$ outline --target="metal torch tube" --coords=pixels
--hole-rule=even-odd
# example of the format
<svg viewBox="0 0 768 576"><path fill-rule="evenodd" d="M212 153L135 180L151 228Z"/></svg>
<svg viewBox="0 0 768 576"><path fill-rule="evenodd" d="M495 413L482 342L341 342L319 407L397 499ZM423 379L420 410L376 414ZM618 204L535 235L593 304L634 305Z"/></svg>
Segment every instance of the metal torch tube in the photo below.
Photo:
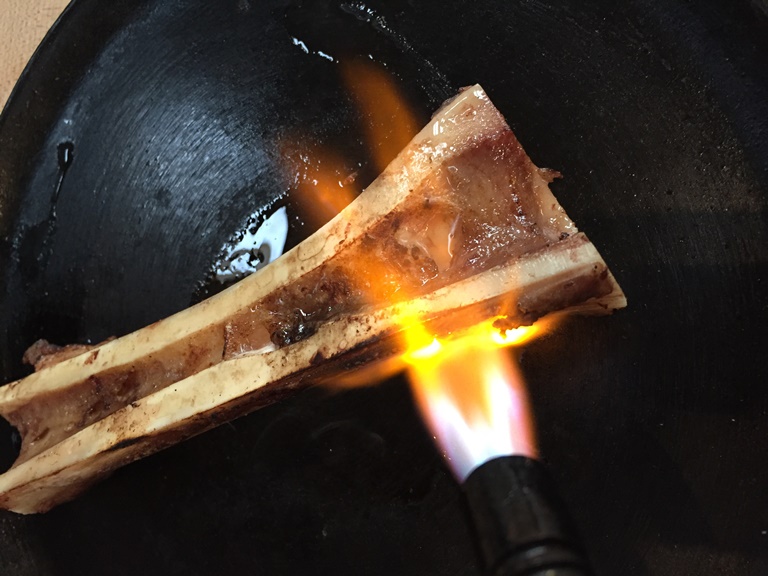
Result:
<svg viewBox="0 0 768 576"><path fill-rule="evenodd" d="M478 467L468 476L463 485L482 551L488 574L494 576L588 576L590 572L586 558L566 510L544 465L537 460L524 456L503 456L488 461Z"/></svg>

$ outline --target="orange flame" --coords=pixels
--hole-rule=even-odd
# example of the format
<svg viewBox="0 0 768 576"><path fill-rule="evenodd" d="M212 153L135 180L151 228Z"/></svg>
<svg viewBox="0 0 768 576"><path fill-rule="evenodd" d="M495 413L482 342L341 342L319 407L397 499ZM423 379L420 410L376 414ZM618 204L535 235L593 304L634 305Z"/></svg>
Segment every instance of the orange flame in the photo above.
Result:
<svg viewBox="0 0 768 576"><path fill-rule="evenodd" d="M421 127L389 74L382 69L364 61L354 61L341 68L345 83L364 118L364 127L367 145L370 146L377 170L381 173L387 166L418 132Z"/></svg>
<svg viewBox="0 0 768 576"><path fill-rule="evenodd" d="M353 61L342 66L342 77L362 117L366 142L370 148L377 171L382 172L419 130L419 123L409 109L396 85L386 71L370 63L362 61ZM318 228L340 213L361 191L355 180L356 174L346 169L342 159L326 150L321 150L301 144L302 139L297 137L284 140L280 146L282 156L293 160L298 193L294 197L304 220L312 227Z"/></svg>
<svg viewBox="0 0 768 576"><path fill-rule="evenodd" d="M298 192L295 196L297 207L301 213L304 220L312 227L318 228L340 213L361 192L355 181L355 174L345 170L344 165L340 158L330 153L311 150L292 155L298 155L296 179ZM283 154L289 155L284 147Z"/></svg>
<svg viewBox="0 0 768 576"><path fill-rule="evenodd" d="M532 456L536 455L534 428L524 382L512 354L503 351L502 347L522 345L551 328L551 321L505 331L495 328L493 319L445 340L436 339L417 318L406 313L401 319L406 353L399 359L349 372L334 381L332 385L344 387L376 382L407 366L413 392L423 416L459 480L463 480L476 466L495 456L517 453ZM361 114L367 142L378 171L383 171L418 131L419 124L387 72L366 62L354 62L341 68L344 81ZM314 218L323 223L337 214L359 192L340 179L340 160L325 154L314 156L300 185L300 196L303 202L311 202ZM366 267L367 276L387 275L370 261ZM370 292L371 299L384 297ZM366 282L375 287L379 282Z"/></svg>
<svg viewBox="0 0 768 576"><path fill-rule="evenodd" d="M378 171L382 172L420 129L419 123L410 109L393 79L384 69L366 61L352 61L341 66L342 78L360 114L366 141ZM298 180L297 204L308 222L318 227L339 213L361 191L350 178L342 179L343 165L341 159L329 153L312 150L299 153L303 168ZM364 366L324 382L328 386L342 389L377 383L403 370L403 359L394 358L388 361ZM391 285L399 280L387 266L374 260L369 260L355 279L372 302L381 302L391 291ZM297 156L284 147L282 155ZM418 322L414 319L401 324L410 326ZM403 293L405 288L399 285L398 290Z"/></svg>

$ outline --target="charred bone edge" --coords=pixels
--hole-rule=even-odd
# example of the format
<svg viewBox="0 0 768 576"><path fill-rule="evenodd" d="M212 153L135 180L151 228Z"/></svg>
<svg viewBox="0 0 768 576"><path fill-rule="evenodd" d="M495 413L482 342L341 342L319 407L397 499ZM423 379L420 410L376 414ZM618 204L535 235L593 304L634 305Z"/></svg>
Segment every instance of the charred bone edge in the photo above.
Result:
<svg viewBox="0 0 768 576"><path fill-rule="evenodd" d="M319 379L369 362L386 360L404 352L402 322L424 321L437 335L444 334L446 325L453 331L473 326L479 320L505 313L511 321L532 322L531 312L521 311L519 295L539 294L537 302L554 304L553 311L571 307L582 313L606 314L625 305L624 296L595 248L581 233L552 247L525 256L429 294L373 313L342 317L322 327L316 334L294 345L266 353L246 355L223 362L136 401L0 475L0 507L22 513L43 512L74 497L114 469L273 402ZM569 295L569 287L583 286Z"/></svg>

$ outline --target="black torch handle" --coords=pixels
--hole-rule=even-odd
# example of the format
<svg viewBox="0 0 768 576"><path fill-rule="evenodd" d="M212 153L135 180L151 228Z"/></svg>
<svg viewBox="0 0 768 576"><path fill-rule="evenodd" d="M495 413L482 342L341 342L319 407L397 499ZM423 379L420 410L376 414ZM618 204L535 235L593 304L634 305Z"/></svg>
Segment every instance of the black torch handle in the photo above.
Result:
<svg viewBox="0 0 768 576"><path fill-rule="evenodd" d="M489 576L588 576L590 572L583 550L565 507L544 465L535 459L523 456L504 456L486 462L474 470L465 481L464 488Z"/></svg>

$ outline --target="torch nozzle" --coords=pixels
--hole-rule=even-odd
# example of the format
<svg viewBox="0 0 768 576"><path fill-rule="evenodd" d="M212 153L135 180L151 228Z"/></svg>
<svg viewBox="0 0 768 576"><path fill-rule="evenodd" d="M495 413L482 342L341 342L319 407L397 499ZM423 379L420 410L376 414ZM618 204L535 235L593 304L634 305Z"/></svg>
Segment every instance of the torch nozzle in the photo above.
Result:
<svg viewBox="0 0 768 576"><path fill-rule="evenodd" d="M590 572L585 555L567 512L544 465L534 459L523 456L505 456L490 460L476 468L467 478L463 485L489 576L588 576Z"/></svg>

